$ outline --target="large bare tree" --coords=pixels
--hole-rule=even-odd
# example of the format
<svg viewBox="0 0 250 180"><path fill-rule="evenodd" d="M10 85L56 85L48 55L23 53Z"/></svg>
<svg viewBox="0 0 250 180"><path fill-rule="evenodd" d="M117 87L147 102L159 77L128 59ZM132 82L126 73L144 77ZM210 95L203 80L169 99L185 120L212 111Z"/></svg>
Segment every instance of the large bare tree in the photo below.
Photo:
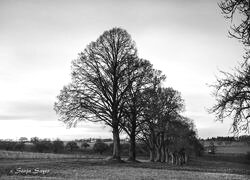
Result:
<svg viewBox="0 0 250 180"><path fill-rule="evenodd" d="M216 104L209 111L216 114L216 120L220 120L223 121L226 117L233 118L232 128L234 133L245 132L249 132L250 102L250 90L250 71L249 56L250 48L249 50L250 40L250 0L223 0L219 5L222 11L226 18L231 20L231 26L229 31L229 35L234 38L240 40L245 47L246 53L244 57L244 61L240 63L239 67L235 69L233 73L221 72L223 77L217 78L217 82L213 86L215 90L213 94L216 99Z"/></svg>
<svg viewBox="0 0 250 180"><path fill-rule="evenodd" d="M219 5L225 17L231 21L231 26L229 32L229 34L230 36L240 40L244 45L249 46L250 44L250 1L248 0L223 0Z"/></svg>
<svg viewBox="0 0 250 180"><path fill-rule="evenodd" d="M115 28L104 32L95 42L91 42L85 49L84 51L79 54L79 58L73 61L72 66L72 82L67 86L62 89L54 108L59 116L60 120L66 123L70 126L75 125L78 121L82 121L86 120L94 122L103 122L112 128L113 138L113 159L120 160L120 145L119 130L120 123L123 118L123 109L127 98L134 82L138 77L136 73L134 73L140 66L137 55L137 50L134 42L126 31L120 28Z"/></svg>
<svg viewBox="0 0 250 180"><path fill-rule="evenodd" d="M224 76L223 78L217 79L217 83L212 86L215 88L214 95L216 98L216 104L209 110L216 114L216 119L222 121L226 118L233 118L232 129L233 127L233 132L237 133L242 132L249 132L250 114L250 66L244 62L240 68L236 68L234 73L223 72Z"/></svg>

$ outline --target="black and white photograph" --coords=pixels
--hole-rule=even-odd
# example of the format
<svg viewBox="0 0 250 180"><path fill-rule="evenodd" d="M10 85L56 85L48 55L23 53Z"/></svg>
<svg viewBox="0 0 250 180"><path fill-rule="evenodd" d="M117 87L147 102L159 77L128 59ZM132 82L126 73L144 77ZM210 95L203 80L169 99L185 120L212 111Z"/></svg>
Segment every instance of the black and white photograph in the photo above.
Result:
<svg viewBox="0 0 250 180"><path fill-rule="evenodd" d="M58 180L163 180L168 179L201 180L250 180L250 0L0 0L0 179L7 180L39 179Z"/></svg>

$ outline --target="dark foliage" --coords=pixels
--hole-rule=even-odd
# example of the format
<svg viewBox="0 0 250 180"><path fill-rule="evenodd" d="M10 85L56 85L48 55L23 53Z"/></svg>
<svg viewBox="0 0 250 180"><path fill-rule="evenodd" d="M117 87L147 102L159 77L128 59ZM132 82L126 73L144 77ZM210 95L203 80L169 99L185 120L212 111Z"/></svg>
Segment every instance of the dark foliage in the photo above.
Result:
<svg viewBox="0 0 250 180"><path fill-rule="evenodd" d="M40 140L33 143L34 144L34 148L33 146L35 152L46 153L52 152L53 148L52 142L50 140L46 140L46 139L44 140Z"/></svg>
<svg viewBox="0 0 250 180"><path fill-rule="evenodd" d="M93 147L93 150L98 153L102 154L109 149L109 146L107 144L100 140L96 141L96 142Z"/></svg>
<svg viewBox="0 0 250 180"><path fill-rule="evenodd" d="M79 150L79 147L75 141L71 141L67 143L65 147L66 150L72 152Z"/></svg>
<svg viewBox="0 0 250 180"><path fill-rule="evenodd" d="M80 147L85 149L90 146L87 142L85 142L81 145L82 146Z"/></svg>
<svg viewBox="0 0 250 180"><path fill-rule="evenodd" d="M23 151L25 149L25 145L24 142L17 142L15 145L14 149L17 151Z"/></svg>
<svg viewBox="0 0 250 180"><path fill-rule="evenodd" d="M64 150L64 145L63 141L62 141L58 139L52 142L53 148L53 152L56 153L62 153Z"/></svg>
<svg viewBox="0 0 250 180"><path fill-rule="evenodd" d="M247 151L246 158L249 162L250 160L250 150L248 153Z"/></svg>

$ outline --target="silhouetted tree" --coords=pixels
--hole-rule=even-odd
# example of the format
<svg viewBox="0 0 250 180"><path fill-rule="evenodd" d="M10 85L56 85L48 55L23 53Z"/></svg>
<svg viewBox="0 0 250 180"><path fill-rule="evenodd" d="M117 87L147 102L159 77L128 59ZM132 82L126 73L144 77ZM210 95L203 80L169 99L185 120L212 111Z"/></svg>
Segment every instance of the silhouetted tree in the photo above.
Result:
<svg viewBox="0 0 250 180"><path fill-rule="evenodd" d="M19 140L19 141L24 142L28 141L28 138L24 137L20 137Z"/></svg>
<svg viewBox="0 0 250 180"><path fill-rule="evenodd" d="M169 123L172 119L177 117L183 108L183 101L181 97L179 92L176 91L171 88L162 88L158 86L153 87L155 88L150 88L145 91L144 99L145 97L143 114L145 121L141 126L141 138L148 146L150 154L150 161L165 161L165 139L166 133Z"/></svg>
<svg viewBox="0 0 250 180"><path fill-rule="evenodd" d="M244 58L244 62L240 64L239 68L235 68L235 73L220 72L225 76L221 78L217 78L217 82L213 86L215 90L214 95L216 99L216 104L209 111L216 114L216 120L220 120L222 121L227 117L232 117L233 119L232 127L234 133L243 132L241 131L249 132L250 103L249 99L250 95L249 91L250 87L250 65L248 61L249 57L250 33L250 0L223 0L219 5L222 11L226 18L231 20L231 27L229 31L229 35L241 41L245 47L246 51Z"/></svg>
<svg viewBox="0 0 250 180"><path fill-rule="evenodd" d="M222 13L226 16L224 17L230 20L232 24L230 30L229 29L229 34L230 36L240 40L244 45L249 46L250 44L249 42L250 38L250 1L248 0L224 0L220 3L219 4L220 9L221 7Z"/></svg>
<svg viewBox="0 0 250 180"><path fill-rule="evenodd" d="M236 69L234 74L223 72L225 78L217 79L217 83L213 85L215 90L214 95L216 99L216 104L209 111L216 114L216 119L222 121L228 117L233 117L233 122L232 126L233 128L233 132L237 133L242 131L249 132L250 112L250 67L248 64L244 64L241 68Z"/></svg>
<svg viewBox="0 0 250 180"><path fill-rule="evenodd" d="M124 120L120 122L121 127L128 135L130 139L129 153L129 157L128 160L131 161L135 161L136 159L136 137L140 132L141 128L139 128L140 125L144 123L143 114L143 109L144 103L142 102L143 100L143 92L146 88L150 88L151 87L156 83L160 84L163 79L164 81L165 77L165 76L161 74L161 71L154 70L149 62L145 60L140 60L141 66L133 73L137 74L138 78L136 80L133 84L132 87L129 92L125 103L124 110Z"/></svg>
<svg viewBox="0 0 250 180"><path fill-rule="evenodd" d="M80 146L85 149L90 146L87 142L82 142L84 143Z"/></svg>
<svg viewBox="0 0 250 180"><path fill-rule="evenodd" d="M51 152L53 148L53 146L50 140L48 139L40 139L36 137L35 138L31 138L31 141L34 145L34 151L36 151L42 153L47 152Z"/></svg>
<svg viewBox="0 0 250 180"><path fill-rule="evenodd" d="M126 31L120 28L115 28L104 32L96 41L89 44L84 51L79 54L79 58L73 61L72 68L72 83L62 89L54 108L58 115L60 120L66 123L70 126L75 125L78 121L87 120L94 122L103 122L112 128L114 146L113 147L113 159L120 160L120 148L119 125L123 115L123 110L126 99L134 81L138 78L134 72L140 65L137 56L137 51L135 45L130 36Z"/></svg>
<svg viewBox="0 0 250 180"><path fill-rule="evenodd" d="M171 88L159 88L159 100L158 107L159 113L157 117L157 125L155 130L156 134L156 156L157 154L156 161L166 162L166 134L169 130L169 124L172 119L175 119L181 115L178 114L184 110L184 101L181 96L180 92L177 91Z"/></svg>
<svg viewBox="0 0 250 180"><path fill-rule="evenodd" d="M167 153L166 157L170 156L174 154L178 157L175 159L176 163L180 165L187 162L188 158L188 155L192 154L197 155L201 155L203 151L203 147L198 140L196 131L195 126L192 120L188 118L181 116L171 120L169 123L165 138L166 142L166 153ZM169 162L169 158L167 158L166 161Z"/></svg>
<svg viewBox="0 0 250 180"><path fill-rule="evenodd" d="M64 145L63 141L59 140L61 139L55 139L57 140L53 141L52 145L53 143L53 152L56 153L62 152L64 149Z"/></svg>
<svg viewBox="0 0 250 180"><path fill-rule="evenodd" d="M37 137L33 137L29 140L34 144L39 141L39 138Z"/></svg>
<svg viewBox="0 0 250 180"><path fill-rule="evenodd" d="M15 145L14 149L18 151L23 151L25 147L25 146L24 142L17 142Z"/></svg>
<svg viewBox="0 0 250 180"><path fill-rule="evenodd" d="M75 151L79 149L79 147L75 141L70 141L65 145L65 149L71 152Z"/></svg>

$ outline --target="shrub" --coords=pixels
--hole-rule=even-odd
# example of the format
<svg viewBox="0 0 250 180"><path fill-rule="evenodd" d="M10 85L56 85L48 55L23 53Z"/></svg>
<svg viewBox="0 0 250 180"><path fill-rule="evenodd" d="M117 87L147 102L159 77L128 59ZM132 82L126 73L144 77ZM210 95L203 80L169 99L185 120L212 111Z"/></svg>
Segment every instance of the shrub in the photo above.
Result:
<svg viewBox="0 0 250 180"><path fill-rule="evenodd" d="M43 140L39 141L34 144L35 146L34 145L35 150L41 153L47 152L51 152L53 148L53 146L51 142L52 141L46 140Z"/></svg>
<svg viewBox="0 0 250 180"><path fill-rule="evenodd" d="M0 149L7 150L15 150L15 149L17 142L11 141L0 141Z"/></svg>
<svg viewBox="0 0 250 180"><path fill-rule="evenodd" d="M58 139L57 138L54 142L53 140L52 146L53 144L53 151L54 153L58 153L63 152L64 148L64 144L63 141L62 141Z"/></svg>
<svg viewBox="0 0 250 180"><path fill-rule="evenodd" d="M36 137L32 137L34 138L31 138L31 142L35 145L32 148L34 152L38 152L42 153L47 152L52 152L53 148L52 142L48 139L44 139L42 140Z"/></svg>
<svg viewBox="0 0 250 180"><path fill-rule="evenodd" d="M18 142L17 144L16 142L14 149L18 151L23 151L25 147L25 146L24 142Z"/></svg>
<svg viewBox="0 0 250 180"><path fill-rule="evenodd" d="M101 154L109 149L109 146L107 144L100 140L99 140L94 144L93 149L94 151Z"/></svg>
<svg viewBox="0 0 250 180"><path fill-rule="evenodd" d="M90 146L87 142L85 142L81 145L82 146L80 147L85 149Z"/></svg>
<svg viewBox="0 0 250 180"><path fill-rule="evenodd" d="M79 147L75 141L71 141L67 143L65 147L66 150L71 152L75 151L79 149Z"/></svg>

